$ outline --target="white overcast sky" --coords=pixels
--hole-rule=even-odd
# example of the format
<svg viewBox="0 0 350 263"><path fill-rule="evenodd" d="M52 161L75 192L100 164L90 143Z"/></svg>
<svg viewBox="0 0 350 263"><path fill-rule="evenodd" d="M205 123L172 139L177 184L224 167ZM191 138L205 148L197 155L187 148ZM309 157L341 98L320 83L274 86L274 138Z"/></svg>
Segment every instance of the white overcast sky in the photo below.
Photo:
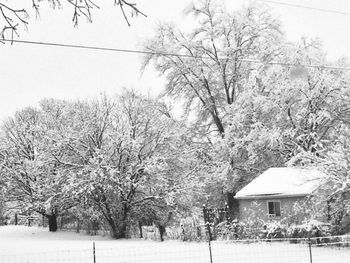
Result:
<svg viewBox="0 0 350 263"><path fill-rule="evenodd" d="M157 94L162 90L164 82L161 77L150 68L141 76L140 71L141 57L134 54L29 45L22 44L4 45L0 44L0 120L13 114L16 110L29 106L36 106L39 100L47 97L62 99L91 98L102 92L109 94L116 93L124 87L130 87L153 94ZM63 2L63 10L52 10L46 4L41 4L41 19L35 19L35 15L31 12L31 19L28 31L21 31L20 39L25 40L53 42L128 49L139 49L138 45L143 38L152 36L157 23L166 21L185 26L191 21L186 21L182 15L182 11L190 1L186 0L136 0L139 8L147 14L148 18L138 17L130 20L132 26L128 27L122 17L119 9L112 5L113 0L95 0L103 3L100 10L94 10L92 24L88 23L82 18L78 28L74 28L71 21L73 10ZM343 56L350 57L350 15L344 15L313 10L269 4L273 11L282 23L284 32L289 40L296 41L303 36L320 38L324 44L330 60L334 60ZM350 13L350 2L346 0L275 0L277 1L340 11ZM223 0L229 10L233 10L251 2L247 0ZM32 2L27 0L12 0L7 3L27 3Z"/></svg>

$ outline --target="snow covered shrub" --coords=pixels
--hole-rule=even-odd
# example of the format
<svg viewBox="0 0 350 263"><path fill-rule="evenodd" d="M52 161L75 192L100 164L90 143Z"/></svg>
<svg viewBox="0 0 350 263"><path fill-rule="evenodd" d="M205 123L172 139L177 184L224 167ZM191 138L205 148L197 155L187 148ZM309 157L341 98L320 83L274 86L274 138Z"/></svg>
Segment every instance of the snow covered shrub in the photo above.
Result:
<svg viewBox="0 0 350 263"><path fill-rule="evenodd" d="M330 236L331 234L331 225L315 220L311 220L299 225L291 225L287 230L287 237L292 238L313 238ZM328 239L315 239L317 243L322 242L322 243L327 242L328 242ZM291 242L295 243L298 241L296 240L291 240Z"/></svg>
<svg viewBox="0 0 350 263"><path fill-rule="evenodd" d="M262 227L258 227L255 225L250 225L244 222L232 221L230 222L224 221L222 222L216 226L217 236L218 239L224 239L228 240L239 239L259 239L262 233Z"/></svg>
<svg viewBox="0 0 350 263"><path fill-rule="evenodd" d="M241 237L242 235L243 227L242 223L241 225L238 221L230 221L232 222L227 221L223 221L216 226L216 234L218 239L224 239L228 240L237 239Z"/></svg>
<svg viewBox="0 0 350 263"><path fill-rule="evenodd" d="M264 227L266 236L264 237L269 239L278 238L285 238L287 230L286 231L286 226L282 224L279 222L269 222Z"/></svg>
<svg viewBox="0 0 350 263"><path fill-rule="evenodd" d="M87 234L92 235L97 235L98 231L101 227L101 223L100 223L101 221L97 218L93 218L93 217L89 219L87 223Z"/></svg>
<svg viewBox="0 0 350 263"><path fill-rule="evenodd" d="M338 203L335 202L330 205L331 206L331 210L338 210L330 216L330 222L332 225L332 230L331 228L332 235L342 235L350 232L350 212L346 211L348 208L345 207L345 205L338 200ZM350 193L349 195L348 199L349 197L350 199ZM350 201L345 201L348 202Z"/></svg>
<svg viewBox="0 0 350 263"><path fill-rule="evenodd" d="M181 219L178 226L178 230L179 236L182 241L198 241L202 239L206 239L206 232L203 232L200 226L199 219L196 215L193 215L188 217L184 218ZM212 232L216 231L212 227ZM203 230L206 231L206 229Z"/></svg>
<svg viewBox="0 0 350 263"><path fill-rule="evenodd" d="M308 231L306 229L299 225L293 225L289 227L288 226L287 232L287 236L290 238L294 238L292 239L299 238L303 238L308 237ZM297 240L293 240L290 242L294 243L297 243Z"/></svg>
<svg viewBox="0 0 350 263"><path fill-rule="evenodd" d="M261 229L266 223L264 219L265 212L263 211L261 207L257 201L255 201L251 203L249 207L245 208L247 207L244 208L246 216L245 217L242 221L247 227Z"/></svg>
<svg viewBox="0 0 350 263"><path fill-rule="evenodd" d="M346 214L341 217L339 221L339 225L338 223L337 225L335 221L332 228L332 234L335 235L340 235L348 233L350 233L350 215L348 214Z"/></svg>
<svg viewBox="0 0 350 263"><path fill-rule="evenodd" d="M229 222L225 221L224 221L220 223L216 226L216 232L218 239L225 239L225 237L227 237L230 233L230 229Z"/></svg>

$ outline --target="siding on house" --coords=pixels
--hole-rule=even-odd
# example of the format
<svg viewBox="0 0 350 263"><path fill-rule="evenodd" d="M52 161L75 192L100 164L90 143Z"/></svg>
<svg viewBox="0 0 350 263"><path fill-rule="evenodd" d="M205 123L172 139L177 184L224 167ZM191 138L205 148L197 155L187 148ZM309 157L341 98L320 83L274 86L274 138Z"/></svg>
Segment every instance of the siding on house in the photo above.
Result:
<svg viewBox="0 0 350 263"><path fill-rule="evenodd" d="M327 202L325 201L316 203L313 201L306 198L308 197L291 197L271 198L265 197L267 198L251 199L243 199L239 200L239 220L243 222L247 222L250 220L265 222L277 221L282 222L288 224L302 224L305 217L312 218L319 221L326 222L328 221L327 214ZM280 201L281 211L281 216L277 217L272 217L268 215L268 201ZM295 206L296 202L300 204L299 208L295 211ZM317 214L317 212L321 212L322 211L324 212Z"/></svg>
<svg viewBox="0 0 350 263"><path fill-rule="evenodd" d="M250 220L254 218L254 220L261 220L265 222L279 220L279 221L291 215L292 210L294 205L298 200L302 202L306 199L302 197L294 197L268 198L264 199L245 199L239 200L239 210L240 214L239 216L239 220L245 222ZM280 201L281 209L281 217L270 217L268 214L268 208L267 201ZM294 223L300 223L299 221Z"/></svg>

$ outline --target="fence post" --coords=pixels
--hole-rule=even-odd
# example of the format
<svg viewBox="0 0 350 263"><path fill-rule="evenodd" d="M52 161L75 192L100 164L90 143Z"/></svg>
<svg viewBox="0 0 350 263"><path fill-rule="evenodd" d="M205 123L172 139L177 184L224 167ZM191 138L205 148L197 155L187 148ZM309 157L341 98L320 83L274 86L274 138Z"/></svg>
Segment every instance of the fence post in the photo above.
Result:
<svg viewBox="0 0 350 263"><path fill-rule="evenodd" d="M308 243L309 251L310 263L313 263L312 254L312 250L311 241L310 234L309 232L308 239Z"/></svg>
<svg viewBox="0 0 350 263"><path fill-rule="evenodd" d="M204 203L203 208L204 224L208 232L208 237L209 235L208 241L210 256L210 263L214 262L212 260L212 256L211 243L212 237L210 228L210 224L208 215L207 210L205 205Z"/></svg>
<svg viewBox="0 0 350 263"><path fill-rule="evenodd" d="M93 242L93 263L96 263L96 259L95 250L95 242Z"/></svg>

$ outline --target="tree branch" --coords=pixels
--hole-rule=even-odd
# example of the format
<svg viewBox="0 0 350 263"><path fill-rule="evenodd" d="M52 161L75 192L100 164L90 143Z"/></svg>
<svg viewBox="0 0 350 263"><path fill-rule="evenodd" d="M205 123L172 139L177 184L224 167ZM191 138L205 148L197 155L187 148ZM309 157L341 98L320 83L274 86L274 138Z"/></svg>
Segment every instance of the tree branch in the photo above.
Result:
<svg viewBox="0 0 350 263"><path fill-rule="evenodd" d="M17 30L19 25L27 26L29 17L28 13L26 9L15 9L10 6L10 4L4 3L0 0L0 26L2 28L0 32L0 40L9 37L13 40L14 34L19 37ZM66 0L66 2L72 6L74 11L72 20L75 27L78 26L79 18L81 16L85 17L92 24L92 11L95 7L97 9L101 8L95 3L95 0ZM119 5L124 18L129 27L130 25L129 18L126 13L126 9L131 10L131 17L135 16L140 15L147 17L147 15L137 8L136 3L132 3L128 0L114 0L114 5ZM39 15L40 7L36 0L32 0L32 7L35 11L37 18ZM53 8L60 5L60 0L45 0L52 4ZM1 20L5 23L2 25ZM7 32L9 32L10 36L7 35Z"/></svg>

